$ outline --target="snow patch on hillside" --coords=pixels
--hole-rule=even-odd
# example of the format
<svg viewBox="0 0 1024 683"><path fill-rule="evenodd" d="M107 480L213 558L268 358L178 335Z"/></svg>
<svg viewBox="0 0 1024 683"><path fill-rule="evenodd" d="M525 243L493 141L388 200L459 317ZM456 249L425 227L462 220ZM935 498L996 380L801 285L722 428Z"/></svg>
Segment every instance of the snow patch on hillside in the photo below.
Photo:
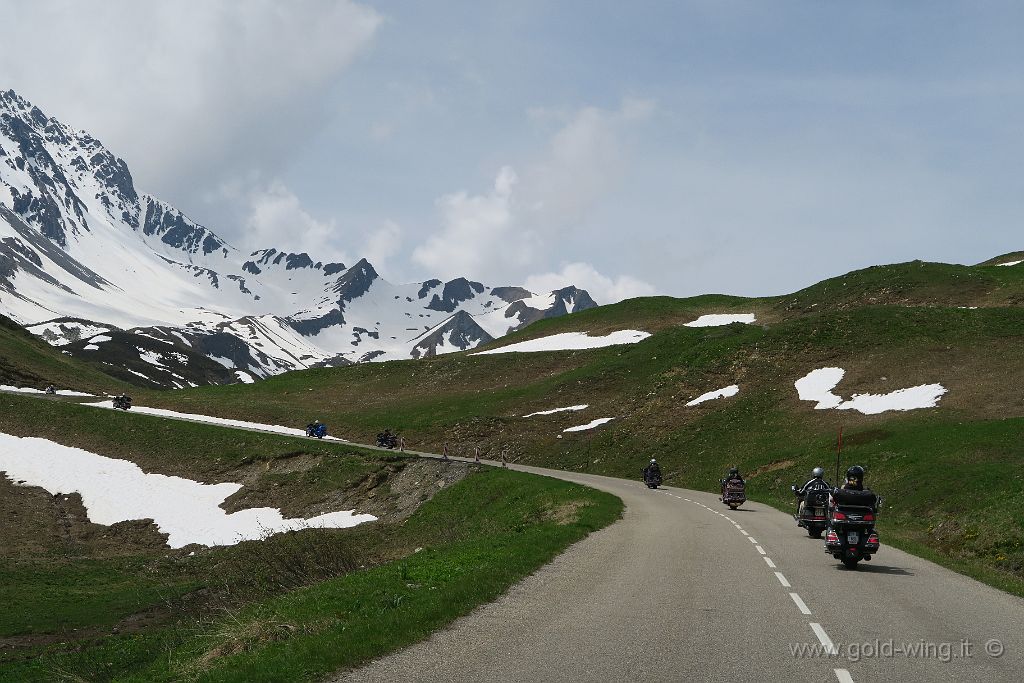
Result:
<svg viewBox="0 0 1024 683"><path fill-rule="evenodd" d="M706 327L721 326L737 322L740 323L751 324L756 321L756 316L752 313L747 314L709 314L703 315L695 320L685 324L684 326L691 327Z"/></svg>
<svg viewBox="0 0 1024 683"><path fill-rule="evenodd" d="M816 409L856 410L864 414L877 414L888 411L905 411L924 408L935 407L940 399L949 390L937 383L905 388L885 394L855 394L849 401L831 392L844 376L845 370L838 368L821 368L812 372L795 382L799 398L808 401L817 401Z"/></svg>
<svg viewBox="0 0 1024 683"><path fill-rule="evenodd" d="M5 385L0 385L0 391L36 394L45 394L45 391L39 389L27 387L17 387ZM83 397L90 397L95 396L92 394L69 390L63 390L59 389L55 391L57 395Z"/></svg>
<svg viewBox="0 0 1024 683"><path fill-rule="evenodd" d="M258 423L197 414L182 413L165 409L142 406L132 406L132 412L194 421L213 424L263 431L294 436L307 437L304 429ZM113 409L113 400L107 400L99 402L84 404L92 407ZM323 439L337 441L345 441L347 440L331 436L327 436Z"/></svg>
<svg viewBox="0 0 1024 683"><path fill-rule="evenodd" d="M592 349L624 344L635 344L651 336L647 332L632 330L620 330L604 336L591 337L587 333L575 332L563 333L517 343L495 349L479 352L471 355L482 355L515 352L533 352Z"/></svg>
<svg viewBox="0 0 1024 683"><path fill-rule="evenodd" d="M525 418L540 415L549 415L561 412L572 411L578 411L583 410L589 407L588 404L577 405L540 411L521 416Z"/></svg>
<svg viewBox="0 0 1024 683"><path fill-rule="evenodd" d="M107 526L127 520L153 519L160 531L167 534L169 547L178 548L194 543L210 546L235 544L244 540L262 539L269 534L304 528L343 528L374 520L375 516L347 511L334 512L307 519L285 519L276 508L252 508L229 513L219 507L225 500L243 487L239 483L204 484L180 477L147 473L130 461L115 459L33 437L22 438L0 433L0 468L15 484L40 487L53 494L80 493L90 521Z"/></svg>
<svg viewBox="0 0 1024 683"><path fill-rule="evenodd" d="M586 424L572 427L564 429L563 432L576 432L589 430L609 422L616 418L610 417L606 418L598 418Z"/></svg>
<svg viewBox="0 0 1024 683"><path fill-rule="evenodd" d="M996 264L998 266L1014 266L1019 264L1024 263L1024 260L1017 260L1013 261Z"/></svg>
<svg viewBox="0 0 1024 683"><path fill-rule="evenodd" d="M720 398L735 396L739 391L738 385L730 385L730 386L714 391L703 394L695 399L685 404L688 407L693 406L712 400Z"/></svg>

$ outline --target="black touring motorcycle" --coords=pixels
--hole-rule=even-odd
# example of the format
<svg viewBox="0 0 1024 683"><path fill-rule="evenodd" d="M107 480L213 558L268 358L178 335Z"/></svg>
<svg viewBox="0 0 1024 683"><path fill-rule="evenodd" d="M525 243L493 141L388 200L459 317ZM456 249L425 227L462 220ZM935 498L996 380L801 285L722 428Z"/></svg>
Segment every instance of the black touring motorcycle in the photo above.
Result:
<svg viewBox="0 0 1024 683"><path fill-rule="evenodd" d="M870 490L859 491L836 488L831 491L828 500L828 529L826 534L825 551L840 561L849 569L854 569L861 560L870 561L873 554L879 550L880 544L878 535L874 528L877 515L883 500Z"/></svg>

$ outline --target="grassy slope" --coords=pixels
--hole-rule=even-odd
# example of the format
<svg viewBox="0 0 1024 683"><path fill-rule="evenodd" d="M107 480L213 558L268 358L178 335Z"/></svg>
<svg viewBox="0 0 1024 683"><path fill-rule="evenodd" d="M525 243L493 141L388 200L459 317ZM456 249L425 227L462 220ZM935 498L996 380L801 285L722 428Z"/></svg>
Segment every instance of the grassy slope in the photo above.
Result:
<svg viewBox="0 0 1024 683"><path fill-rule="evenodd" d="M146 397L165 406L238 417L299 422L314 414L348 437L367 440L384 425L400 429L413 447L438 448L445 442L456 452L507 450L513 460L632 477L646 458L659 457L671 483L710 490L723 468L733 463L758 474L752 479L755 496L788 508L788 484L802 479L814 465L830 463L839 426L849 435L844 463L863 462L892 507L883 528L890 538L1016 591L1024 592L1024 536L1012 510L1023 509L1018 472L1024 464L1024 448L1011 437L1024 415L1024 309L1024 267L974 267L913 263L861 270L784 297L745 301L730 297L656 298L636 300L535 324L506 341L571 330L604 331L630 326L656 332L638 345L580 352L475 356L461 354L412 363L398 362L288 374L246 387L211 388ZM867 416L849 411L817 411L797 398L792 382L814 368L833 365L848 370L838 393L883 393L918 384L940 382L950 390L937 409ZM701 313L756 310L763 325L695 329L679 326ZM689 398L734 383L742 386L740 396L687 409ZM526 412L581 403L591 404L587 411L523 419ZM597 431L559 435L565 427L612 415L617 419Z"/></svg>
<svg viewBox="0 0 1024 683"><path fill-rule="evenodd" d="M495 596L587 533L616 519L622 506L616 498L563 482L503 471L479 470L440 492L402 524L381 522L343 530L309 530L200 552L108 544L105 539L121 533L116 526L69 534L54 516L24 514L34 505L54 506L50 495L8 485L0 509L0 533L6 533L0 560L0 680L260 680L309 680L413 641ZM18 396L0 396L4 433L38 434L114 456L131 457L146 469L219 481L248 470L270 470L270 485L296 507L350 486L404 459L336 444L175 422ZM299 454L323 456L314 470L273 474L273 463ZM32 526L19 537L3 515L20 512L15 523ZM580 506L578 516L560 513Z"/></svg>
<svg viewBox="0 0 1024 683"><path fill-rule="evenodd" d="M112 392L119 391L127 385L100 372L84 363L74 360L25 330L6 317L0 315L0 384L42 389L52 382L59 388L68 388L93 393Z"/></svg>

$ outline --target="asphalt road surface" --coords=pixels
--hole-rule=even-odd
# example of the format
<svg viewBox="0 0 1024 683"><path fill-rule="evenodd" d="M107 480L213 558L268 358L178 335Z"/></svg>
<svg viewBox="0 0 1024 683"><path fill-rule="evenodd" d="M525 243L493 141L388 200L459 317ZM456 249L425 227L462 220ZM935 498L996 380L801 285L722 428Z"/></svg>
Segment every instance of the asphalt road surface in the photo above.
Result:
<svg viewBox="0 0 1024 683"><path fill-rule="evenodd" d="M617 495L627 504L623 519L582 540L493 603L485 605L419 644L339 675L338 682L454 681L538 682L547 681L789 681L1024 682L1024 601L886 545L884 516L878 524L883 546L873 560L850 572L822 550L822 540L809 538L787 514L754 502L732 512L711 494L667 487L654 491L635 481L522 466L509 467L588 485Z"/></svg>
<svg viewBox="0 0 1024 683"><path fill-rule="evenodd" d="M884 520L880 524L883 546L874 559L851 572L823 551L821 540L809 538L786 513L752 502L732 512L713 495L668 487L653 492L639 482L519 466L514 468L589 485L616 494L626 502L625 518L578 543L495 602L482 607L423 642L336 678L344 682L399 681L756 681L923 681L1024 681L1024 601L885 545Z"/></svg>

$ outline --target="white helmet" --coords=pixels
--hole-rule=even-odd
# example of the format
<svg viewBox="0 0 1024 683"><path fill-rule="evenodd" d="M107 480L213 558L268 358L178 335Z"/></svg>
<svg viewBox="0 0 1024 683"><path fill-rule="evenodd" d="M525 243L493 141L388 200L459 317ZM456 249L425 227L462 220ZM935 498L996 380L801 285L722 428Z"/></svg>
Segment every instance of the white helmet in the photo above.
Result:
<svg viewBox="0 0 1024 683"><path fill-rule="evenodd" d="M656 459L652 458L650 462L653 464L656 464Z"/></svg>

